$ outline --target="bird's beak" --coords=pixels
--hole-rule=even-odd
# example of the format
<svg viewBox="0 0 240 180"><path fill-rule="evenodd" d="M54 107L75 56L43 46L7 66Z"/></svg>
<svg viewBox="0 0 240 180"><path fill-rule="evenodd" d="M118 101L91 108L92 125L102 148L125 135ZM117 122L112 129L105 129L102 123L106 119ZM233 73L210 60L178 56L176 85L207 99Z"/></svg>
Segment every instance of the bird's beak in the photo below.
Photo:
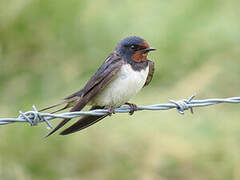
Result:
<svg viewBox="0 0 240 180"><path fill-rule="evenodd" d="M143 49L143 51L147 52L151 51L155 51L157 49L150 47L148 48Z"/></svg>

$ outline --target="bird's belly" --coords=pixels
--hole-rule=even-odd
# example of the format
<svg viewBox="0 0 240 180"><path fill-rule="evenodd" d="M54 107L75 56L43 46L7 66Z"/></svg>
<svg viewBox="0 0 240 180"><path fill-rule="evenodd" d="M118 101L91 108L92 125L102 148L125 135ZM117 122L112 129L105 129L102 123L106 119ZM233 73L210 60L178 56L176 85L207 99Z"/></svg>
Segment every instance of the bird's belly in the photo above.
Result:
<svg viewBox="0 0 240 180"><path fill-rule="evenodd" d="M144 69L140 71L134 71L129 64L125 64L127 65L123 65L119 72L118 72L110 83L92 100L91 104L100 106L111 107L116 107L120 106L126 102L132 97L139 92L144 85L148 74L149 68L148 66Z"/></svg>

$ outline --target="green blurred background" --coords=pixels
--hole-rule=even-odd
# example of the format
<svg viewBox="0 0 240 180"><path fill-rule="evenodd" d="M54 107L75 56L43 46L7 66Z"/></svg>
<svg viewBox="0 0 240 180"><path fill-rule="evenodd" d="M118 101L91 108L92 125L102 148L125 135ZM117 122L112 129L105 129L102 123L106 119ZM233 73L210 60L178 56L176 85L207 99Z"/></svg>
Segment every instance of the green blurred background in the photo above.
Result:
<svg viewBox="0 0 240 180"><path fill-rule="evenodd" d="M148 55L156 63L156 71L152 84L131 100L140 105L154 104L167 102L168 98L177 99L187 98L196 91L198 99L222 97L240 96L240 85L239 81L240 69L240 10L240 1L234 0L181 0L151 0L145 1L87 0L83 1L75 0L0 0L0 117L16 117L19 110L28 111L34 103L39 108L55 103L60 99L81 88L88 79L96 70L115 47L119 40L130 35L137 35L149 41L152 46L159 50ZM11 180L52 179L75 180L79 179L88 180L94 179L115 180L129 179L152 180L194 180L207 179L211 180L240 179L240 105L228 104L222 104L205 108L195 109L195 115L186 112L184 116L179 115L176 110L166 111L148 111L138 112L131 116L124 114L112 116L84 131L65 137L55 135L47 139L42 139L48 131L44 123L36 127L31 127L27 124L13 124L0 127L0 180ZM54 126L60 120L54 120Z"/></svg>

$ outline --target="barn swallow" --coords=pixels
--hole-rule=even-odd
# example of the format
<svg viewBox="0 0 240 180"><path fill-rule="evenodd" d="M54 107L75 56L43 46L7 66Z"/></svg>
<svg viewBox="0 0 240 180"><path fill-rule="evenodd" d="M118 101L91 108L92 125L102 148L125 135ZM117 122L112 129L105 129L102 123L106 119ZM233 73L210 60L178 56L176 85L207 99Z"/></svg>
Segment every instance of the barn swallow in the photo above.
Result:
<svg viewBox="0 0 240 180"><path fill-rule="evenodd" d="M131 109L130 114L132 114L136 108L135 104L128 103L129 99L139 92L144 87L150 83L152 79L154 71L154 62L147 59L147 54L151 51L157 50L149 46L148 42L141 38L136 36L132 36L124 39L119 42L115 50L106 58L104 62L94 75L90 79L82 89L64 99L59 103L41 110L42 111L64 104L66 104L64 107L54 112L57 112L65 109L71 107L70 112L79 111L83 109L87 105L91 105L90 110L108 108L110 114L97 116L82 116L79 120L69 127L61 132L60 135L67 135L79 131L88 127L101 120L114 112L113 108L119 107L124 104L129 105ZM45 136L48 137L72 119L63 119L52 131Z"/></svg>

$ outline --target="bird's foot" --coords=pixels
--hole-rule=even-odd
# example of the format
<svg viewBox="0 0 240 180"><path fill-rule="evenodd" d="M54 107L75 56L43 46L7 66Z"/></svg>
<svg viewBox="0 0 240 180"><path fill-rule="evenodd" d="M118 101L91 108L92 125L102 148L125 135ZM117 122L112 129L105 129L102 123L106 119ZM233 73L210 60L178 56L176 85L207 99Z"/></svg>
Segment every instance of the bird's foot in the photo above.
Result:
<svg viewBox="0 0 240 180"><path fill-rule="evenodd" d="M130 103L126 102L125 105L128 105L130 107L130 111L129 114L131 115L135 114L134 113L137 109L137 105L135 104Z"/></svg>
<svg viewBox="0 0 240 180"><path fill-rule="evenodd" d="M110 115L115 114L115 111L113 107L109 107L111 108L108 108L109 116L112 116Z"/></svg>

